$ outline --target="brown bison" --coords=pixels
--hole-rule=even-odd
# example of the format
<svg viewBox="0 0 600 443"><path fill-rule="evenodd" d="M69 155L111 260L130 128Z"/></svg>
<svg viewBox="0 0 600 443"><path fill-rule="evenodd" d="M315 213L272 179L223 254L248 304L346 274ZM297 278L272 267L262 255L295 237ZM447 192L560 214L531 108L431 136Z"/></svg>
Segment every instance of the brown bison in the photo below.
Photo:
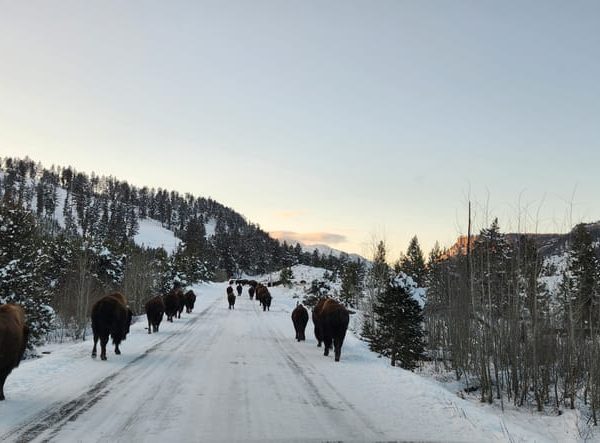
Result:
<svg viewBox="0 0 600 443"><path fill-rule="evenodd" d="M333 343L334 353L336 362L340 360L341 354L341 350L349 322L349 316L350 312L340 303L332 299L325 299L318 311L313 311L313 322L315 318L314 314L316 313L315 333L318 329L324 343L324 355L328 356Z"/></svg>
<svg viewBox="0 0 600 443"><path fill-rule="evenodd" d="M250 300L253 300L254 296L255 290L253 286L250 286L248 289L249 296Z"/></svg>
<svg viewBox="0 0 600 443"><path fill-rule="evenodd" d="M173 322L173 317L176 317L179 310L179 303L180 299L179 295L181 291L182 292L180 288L174 288L165 295L163 299L165 306L165 313L167 317L167 321Z"/></svg>
<svg viewBox="0 0 600 443"><path fill-rule="evenodd" d="M188 290L185 294L185 303L186 313L191 313L193 310L196 299L196 296L193 290Z"/></svg>
<svg viewBox="0 0 600 443"><path fill-rule="evenodd" d="M268 289L263 285L258 285L256 291L256 298L263 307L263 311L269 310L271 303L272 297Z"/></svg>
<svg viewBox="0 0 600 443"><path fill-rule="evenodd" d="M26 348L29 333L29 329L25 321L25 315L23 310L19 305L13 304L0 305L0 401L5 400L4 391L4 386L6 379L13 369L18 366L22 358Z"/></svg>
<svg viewBox="0 0 600 443"><path fill-rule="evenodd" d="M241 296L243 291L243 287L242 285L238 283L237 287L236 285L237 295L240 296Z"/></svg>
<svg viewBox="0 0 600 443"><path fill-rule="evenodd" d="M145 305L145 311L147 316L148 324L148 334L155 333L159 331L159 326L163 318L165 310L165 305L163 300L161 296L156 296L149 300Z"/></svg>
<svg viewBox="0 0 600 443"><path fill-rule="evenodd" d="M296 335L295 339L299 342L305 340L305 329L309 319L308 311L306 309L303 305L298 303L296 307L292 312L291 317L295 329Z"/></svg>
<svg viewBox="0 0 600 443"><path fill-rule="evenodd" d="M115 347L115 352L118 356L121 353L119 347L120 342L125 340L130 328L132 317L132 313L122 301L120 298L111 294L99 299L92 307L91 315L94 343L91 357L95 358L97 354L97 343L100 339L101 351L101 359L106 361L106 344L111 336Z"/></svg>
<svg viewBox="0 0 600 443"><path fill-rule="evenodd" d="M178 289L176 292L178 298L177 313L177 318L181 318L181 314L185 308L185 295L182 289Z"/></svg>
<svg viewBox="0 0 600 443"><path fill-rule="evenodd" d="M234 309L234 307L236 299L233 288L230 286L228 287L227 288L227 298L229 306L229 309Z"/></svg>
<svg viewBox="0 0 600 443"><path fill-rule="evenodd" d="M266 291L268 289L261 283L259 283L254 286L255 290L255 297L258 302L262 305L262 297L264 293L265 289Z"/></svg>

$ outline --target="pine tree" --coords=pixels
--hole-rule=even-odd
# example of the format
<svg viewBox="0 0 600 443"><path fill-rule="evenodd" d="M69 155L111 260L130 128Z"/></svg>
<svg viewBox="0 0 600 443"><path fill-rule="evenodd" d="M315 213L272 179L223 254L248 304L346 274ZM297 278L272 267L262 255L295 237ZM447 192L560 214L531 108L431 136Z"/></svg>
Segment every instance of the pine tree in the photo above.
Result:
<svg viewBox="0 0 600 443"><path fill-rule="evenodd" d="M573 229L572 236L572 240L570 246L570 254L571 258L569 266L569 272L571 280L571 292L574 303L574 318L575 328L581 331L586 330L591 333L594 328L598 328L598 308L599 304L598 289L598 282L599 262L594 249L591 236L583 224L579 224Z"/></svg>
<svg viewBox="0 0 600 443"><path fill-rule="evenodd" d="M358 307L358 303L364 287L365 269L364 263L359 258L355 261L349 261L344 264L341 274L341 281L342 281L340 293L340 297L344 303L344 304L354 308Z"/></svg>
<svg viewBox="0 0 600 443"><path fill-rule="evenodd" d="M362 335L367 341L371 340L376 332L377 325L376 314L374 310L375 303L378 297L386 290L390 276L390 270L386 260L386 249L384 241L381 241L377 244L373 259L373 263L367 274L366 282L365 286L366 292L364 300L363 313L363 320Z"/></svg>
<svg viewBox="0 0 600 443"><path fill-rule="evenodd" d="M279 275L279 279L280 281L283 285L291 287L292 281L294 277L292 269L290 267L286 267L281 270Z"/></svg>
<svg viewBox="0 0 600 443"><path fill-rule="evenodd" d="M43 278L47 262L47 256L42 253L41 243L33 215L19 206L0 204L0 259L0 303L16 303L21 305L25 310L30 331L31 343L36 345L49 330L52 324L54 312L50 305L51 292Z"/></svg>
<svg viewBox="0 0 600 443"><path fill-rule="evenodd" d="M378 295L374 307L374 311L377 316L377 326L370 343L371 349L391 359L391 365L395 367L398 362L401 367L411 370L416 368L418 360L422 359L424 353L423 332L422 328L423 318L422 310L418 302L412 298L406 287L397 281L392 281L385 290Z"/></svg>
<svg viewBox="0 0 600 443"><path fill-rule="evenodd" d="M411 239L405 256L404 254L397 263L394 270L397 272L403 272L414 279L413 280L420 286L425 285L426 269L423 254L419 244L417 236L415 236Z"/></svg>

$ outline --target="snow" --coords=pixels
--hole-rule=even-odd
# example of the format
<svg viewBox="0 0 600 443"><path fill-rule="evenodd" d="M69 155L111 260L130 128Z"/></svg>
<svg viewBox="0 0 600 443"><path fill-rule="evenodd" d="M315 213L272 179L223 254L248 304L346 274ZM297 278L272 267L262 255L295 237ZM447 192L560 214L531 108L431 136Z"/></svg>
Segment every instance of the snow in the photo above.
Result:
<svg viewBox="0 0 600 443"><path fill-rule="evenodd" d="M206 237L207 239L212 237L215 235L216 227L216 219L212 218L205 223Z"/></svg>
<svg viewBox="0 0 600 443"><path fill-rule="evenodd" d="M176 237L173 232L163 227L159 221L149 218L144 219L139 219L139 228L138 233L134 236L134 240L137 245L152 248L162 247L166 250L168 254L172 254L177 248L181 241L181 240Z"/></svg>
<svg viewBox="0 0 600 443"><path fill-rule="evenodd" d="M41 358L24 361L8 378L5 387L6 401L0 403L0 441L169 441L186 442L205 441L274 440L278 441L335 440L371 441L376 440L509 441L514 442L579 441L574 416L567 413L554 417L509 410L502 415L498 407L462 399L446 385L424 376L390 366L389 361L370 352L365 343L348 332L339 364L322 355L322 348L317 348L310 321L306 332L307 342L295 342L290 314L297 301L298 288L270 287L273 298L271 312L263 312L255 301L250 301L246 290L236 301L235 310L227 310L225 283L193 286L198 298L194 311L171 323L163 322L159 333L147 335L145 318L138 317L121 349L124 354L116 356L110 343L107 362L90 358L92 341L42 347L39 352L51 352ZM295 278L309 281L321 270L294 268Z"/></svg>

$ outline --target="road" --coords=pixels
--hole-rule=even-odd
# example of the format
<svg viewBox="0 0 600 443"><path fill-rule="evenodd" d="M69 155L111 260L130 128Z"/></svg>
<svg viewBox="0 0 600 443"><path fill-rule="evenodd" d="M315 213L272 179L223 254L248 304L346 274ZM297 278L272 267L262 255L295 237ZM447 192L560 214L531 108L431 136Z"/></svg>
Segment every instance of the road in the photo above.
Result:
<svg viewBox="0 0 600 443"><path fill-rule="evenodd" d="M98 381L79 396L51 406L3 435L4 440L27 441L174 441L299 440L384 440L385 436L379 432L357 405L351 403L294 347L315 345L295 342L289 313L276 307L270 312L263 312L256 302L239 296L234 310L228 310L220 288L215 288L214 301L201 311L188 317L184 327L170 334L114 373ZM275 326L285 322L285 332Z"/></svg>

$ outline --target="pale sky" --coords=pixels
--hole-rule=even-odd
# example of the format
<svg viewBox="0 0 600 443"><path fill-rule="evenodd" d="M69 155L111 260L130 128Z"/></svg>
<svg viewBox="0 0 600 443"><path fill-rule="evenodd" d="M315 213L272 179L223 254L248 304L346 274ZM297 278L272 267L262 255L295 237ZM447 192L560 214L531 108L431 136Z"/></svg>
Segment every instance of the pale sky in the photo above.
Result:
<svg viewBox="0 0 600 443"><path fill-rule="evenodd" d="M573 222L600 220L600 1L212 1L0 1L0 156L30 157L47 165L70 165L83 172L111 175L139 186L159 187L216 199L269 231L287 231L292 238L325 243L335 248L369 255L374 240L385 239L391 262L408 246L409 239L416 233L426 253L436 240L447 247L466 230L467 196L474 200L476 227L497 215L504 231L566 231Z"/></svg>

